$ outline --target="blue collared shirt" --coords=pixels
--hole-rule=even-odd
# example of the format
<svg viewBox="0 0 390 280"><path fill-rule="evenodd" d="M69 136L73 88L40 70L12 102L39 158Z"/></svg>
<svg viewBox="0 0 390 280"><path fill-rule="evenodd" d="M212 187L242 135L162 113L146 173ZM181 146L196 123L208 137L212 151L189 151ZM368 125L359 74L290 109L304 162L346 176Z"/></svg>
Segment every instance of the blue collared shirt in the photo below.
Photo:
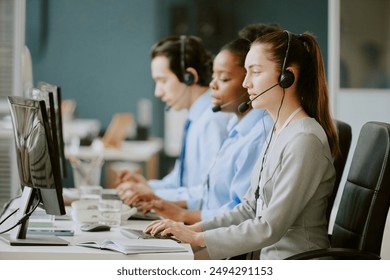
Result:
<svg viewBox="0 0 390 280"><path fill-rule="evenodd" d="M149 180L149 184L154 190L157 195L165 199L172 200L186 200L192 197L197 198L202 194L199 191L199 187L204 182L209 169L212 162L218 152L222 142L226 137L228 132L227 125L231 115L226 113L216 113L212 112L212 107L210 91L209 90L199 97L191 107L188 112L187 118L191 120L191 124L189 128L187 136L185 160L184 167L183 186L180 186L180 176L179 171L180 167L179 158L176 162L173 170L161 180Z"/></svg>
<svg viewBox="0 0 390 280"><path fill-rule="evenodd" d="M236 116L231 121L233 125L227 138L222 145L212 165L208 175L208 179L203 186L203 198L201 202L194 199L189 199L187 203L188 209L198 209L201 205L201 216L202 220L207 220L221 213L229 211L238 204L239 204L250 186L250 180L252 171L260 153L268 133L272 129L273 121L269 114L263 110L258 110L252 109L241 121L237 122Z"/></svg>

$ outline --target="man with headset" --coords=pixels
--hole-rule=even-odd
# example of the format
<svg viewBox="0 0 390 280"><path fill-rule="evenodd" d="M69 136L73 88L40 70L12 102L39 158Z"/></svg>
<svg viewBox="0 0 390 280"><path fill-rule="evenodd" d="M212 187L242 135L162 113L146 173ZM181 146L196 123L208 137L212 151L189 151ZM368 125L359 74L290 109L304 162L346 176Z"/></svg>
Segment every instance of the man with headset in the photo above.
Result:
<svg viewBox="0 0 390 280"><path fill-rule="evenodd" d="M200 38L182 35L166 37L155 43L151 50L151 67L152 77L155 82L155 95L167 104L166 111L171 109L178 110L187 109L188 113L183 135L183 144L180 158L176 162L173 170L161 180L147 180L140 175L122 171L117 177L117 188L120 198L127 197L133 193L155 192L160 197L172 200L186 200L192 197L197 197L201 192L185 186L199 186L205 179L209 166L216 155L222 142L227 135L227 124L229 120L229 115L225 113L215 114L212 111L211 93L209 87L212 69L212 57L204 46Z"/></svg>

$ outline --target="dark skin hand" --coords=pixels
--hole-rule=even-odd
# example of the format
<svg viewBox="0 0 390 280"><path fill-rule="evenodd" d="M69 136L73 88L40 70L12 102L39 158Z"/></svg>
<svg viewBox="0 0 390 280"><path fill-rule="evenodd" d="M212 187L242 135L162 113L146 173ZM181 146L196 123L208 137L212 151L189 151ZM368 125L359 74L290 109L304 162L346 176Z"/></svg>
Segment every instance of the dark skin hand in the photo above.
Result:
<svg viewBox="0 0 390 280"><path fill-rule="evenodd" d="M131 206L137 206L143 203L149 202L155 200L160 200L162 199L153 193L135 193L133 196L125 198L123 201L127 204Z"/></svg>
<svg viewBox="0 0 390 280"><path fill-rule="evenodd" d="M184 222L186 224L193 224L201 220L200 211L196 210L191 210L185 209L181 207L174 202L172 202L160 199L155 199L157 200L152 200L148 202L142 202L137 206L139 210L145 213L154 210L159 216L180 222Z"/></svg>

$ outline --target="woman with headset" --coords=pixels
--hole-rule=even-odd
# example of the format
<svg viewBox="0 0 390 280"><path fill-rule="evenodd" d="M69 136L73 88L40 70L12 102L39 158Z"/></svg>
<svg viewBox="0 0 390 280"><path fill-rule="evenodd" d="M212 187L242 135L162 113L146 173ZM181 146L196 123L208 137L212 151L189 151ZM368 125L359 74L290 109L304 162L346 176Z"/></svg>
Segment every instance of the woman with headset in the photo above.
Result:
<svg viewBox="0 0 390 280"><path fill-rule="evenodd" d="M211 92L208 86L210 80L212 67L212 57L203 44L202 40L198 37L181 35L183 36L171 36L163 38L153 45L151 49L151 67L152 77L155 82L155 95L167 104L166 110L188 110L187 119L183 134L187 136L183 140L183 146L180 157L176 162L173 170L161 180L147 180L140 175L129 172L121 172L118 176L116 184L119 196L123 199L130 196L135 192L147 193L153 192L162 197L168 199L180 200L198 196L200 192L190 190L189 186L197 186L203 182L209 167L227 133L226 127L229 120L229 114L214 114L211 110Z"/></svg>
<svg viewBox="0 0 390 280"><path fill-rule="evenodd" d="M272 126L273 122L265 110L248 110L244 112L237 111L240 103L250 101L246 89L241 86L245 76L244 64L246 55L250 47L250 41L241 38L230 42L222 47L214 59L213 68L213 77L209 87L213 90L212 99L214 112L229 112L234 114L228 125L229 134L222 144L211 166L201 189L202 195L201 199L189 199L185 201L172 201L164 200L153 194L137 194L124 201L145 211L154 210L159 216L188 224L192 224L201 220L208 220L219 214L229 211L241 202L250 185L248 178L254 166L262 148L266 137ZM266 24L257 28L264 32L268 31Z"/></svg>
<svg viewBox="0 0 390 280"><path fill-rule="evenodd" d="M247 88L253 108L265 108L274 120L274 125L251 176L251 186L242 202L231 211L209 220L189 226L169 220L154 221L144 230L154 235L159 233L163 235L172 234L184 242L205 248L209 257L213 259L221 259L261 250L260 259L282 259L311 249L328 247L326 211L328 197L331 193L335 178L333 159L339 151L336 131L330 113L327 87L323 62L319 46L314 37L307 32L297 36L285 30L268 34L258 38L252 45L245 60L246 76L242 86Z"/></svg>

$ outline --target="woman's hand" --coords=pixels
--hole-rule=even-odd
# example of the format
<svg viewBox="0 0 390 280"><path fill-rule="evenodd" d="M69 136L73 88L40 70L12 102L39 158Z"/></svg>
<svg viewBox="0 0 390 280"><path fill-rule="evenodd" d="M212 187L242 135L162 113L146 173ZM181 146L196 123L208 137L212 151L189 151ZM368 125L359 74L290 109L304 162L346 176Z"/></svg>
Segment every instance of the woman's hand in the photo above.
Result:
<svg viewBox="0 0 390 280"><path fill-rule="evenodd" d="M155 221L148 225L145 230L146 233L150 233L151 235L155 235L159 234L163 236L170 235L174 236L182 242L191 244L193 246L199 246L204 247L205 245L204 236L203 232L198 232L194 231L189 227L180 222L175 222L168 219L161 220Z"/></svg>
<svg viewBox="0 0 390 280"><path fill-rule="evenodd" d="M161 200L161 198L156 195L155 194L150 192L148 193L143 193L135 192L131 197L127 197L122 200L127 204L131 206L141 206L146 202L151 202L155 200ZM151 209L151 208L147 210L150 211Z"/></svg>
<svg viewBox="0 0 390 280"><path fill-rule="evenodd" d="M137 203L129 204L130 205L136 206L139 211L143 213L146 213L153 210L161 217L166 219L170 219L179 222L183 222L188 225L189 224L193 224L200 221L201 219L200 211L196 210L191 210L185 209L181 207L177 203L161 199L154 195L136 195L132 196Z"/></svg>
<svg viewBox="0 0 390 280"><path fill-rule="evenodd" d="M186 223L185 216L186 210L176 205L175 203L161 199L157 197L156 199L147 201L148 202L140 202L137 206L138 210L144 213L154 210L159 216L164 218Z"/></svg>

